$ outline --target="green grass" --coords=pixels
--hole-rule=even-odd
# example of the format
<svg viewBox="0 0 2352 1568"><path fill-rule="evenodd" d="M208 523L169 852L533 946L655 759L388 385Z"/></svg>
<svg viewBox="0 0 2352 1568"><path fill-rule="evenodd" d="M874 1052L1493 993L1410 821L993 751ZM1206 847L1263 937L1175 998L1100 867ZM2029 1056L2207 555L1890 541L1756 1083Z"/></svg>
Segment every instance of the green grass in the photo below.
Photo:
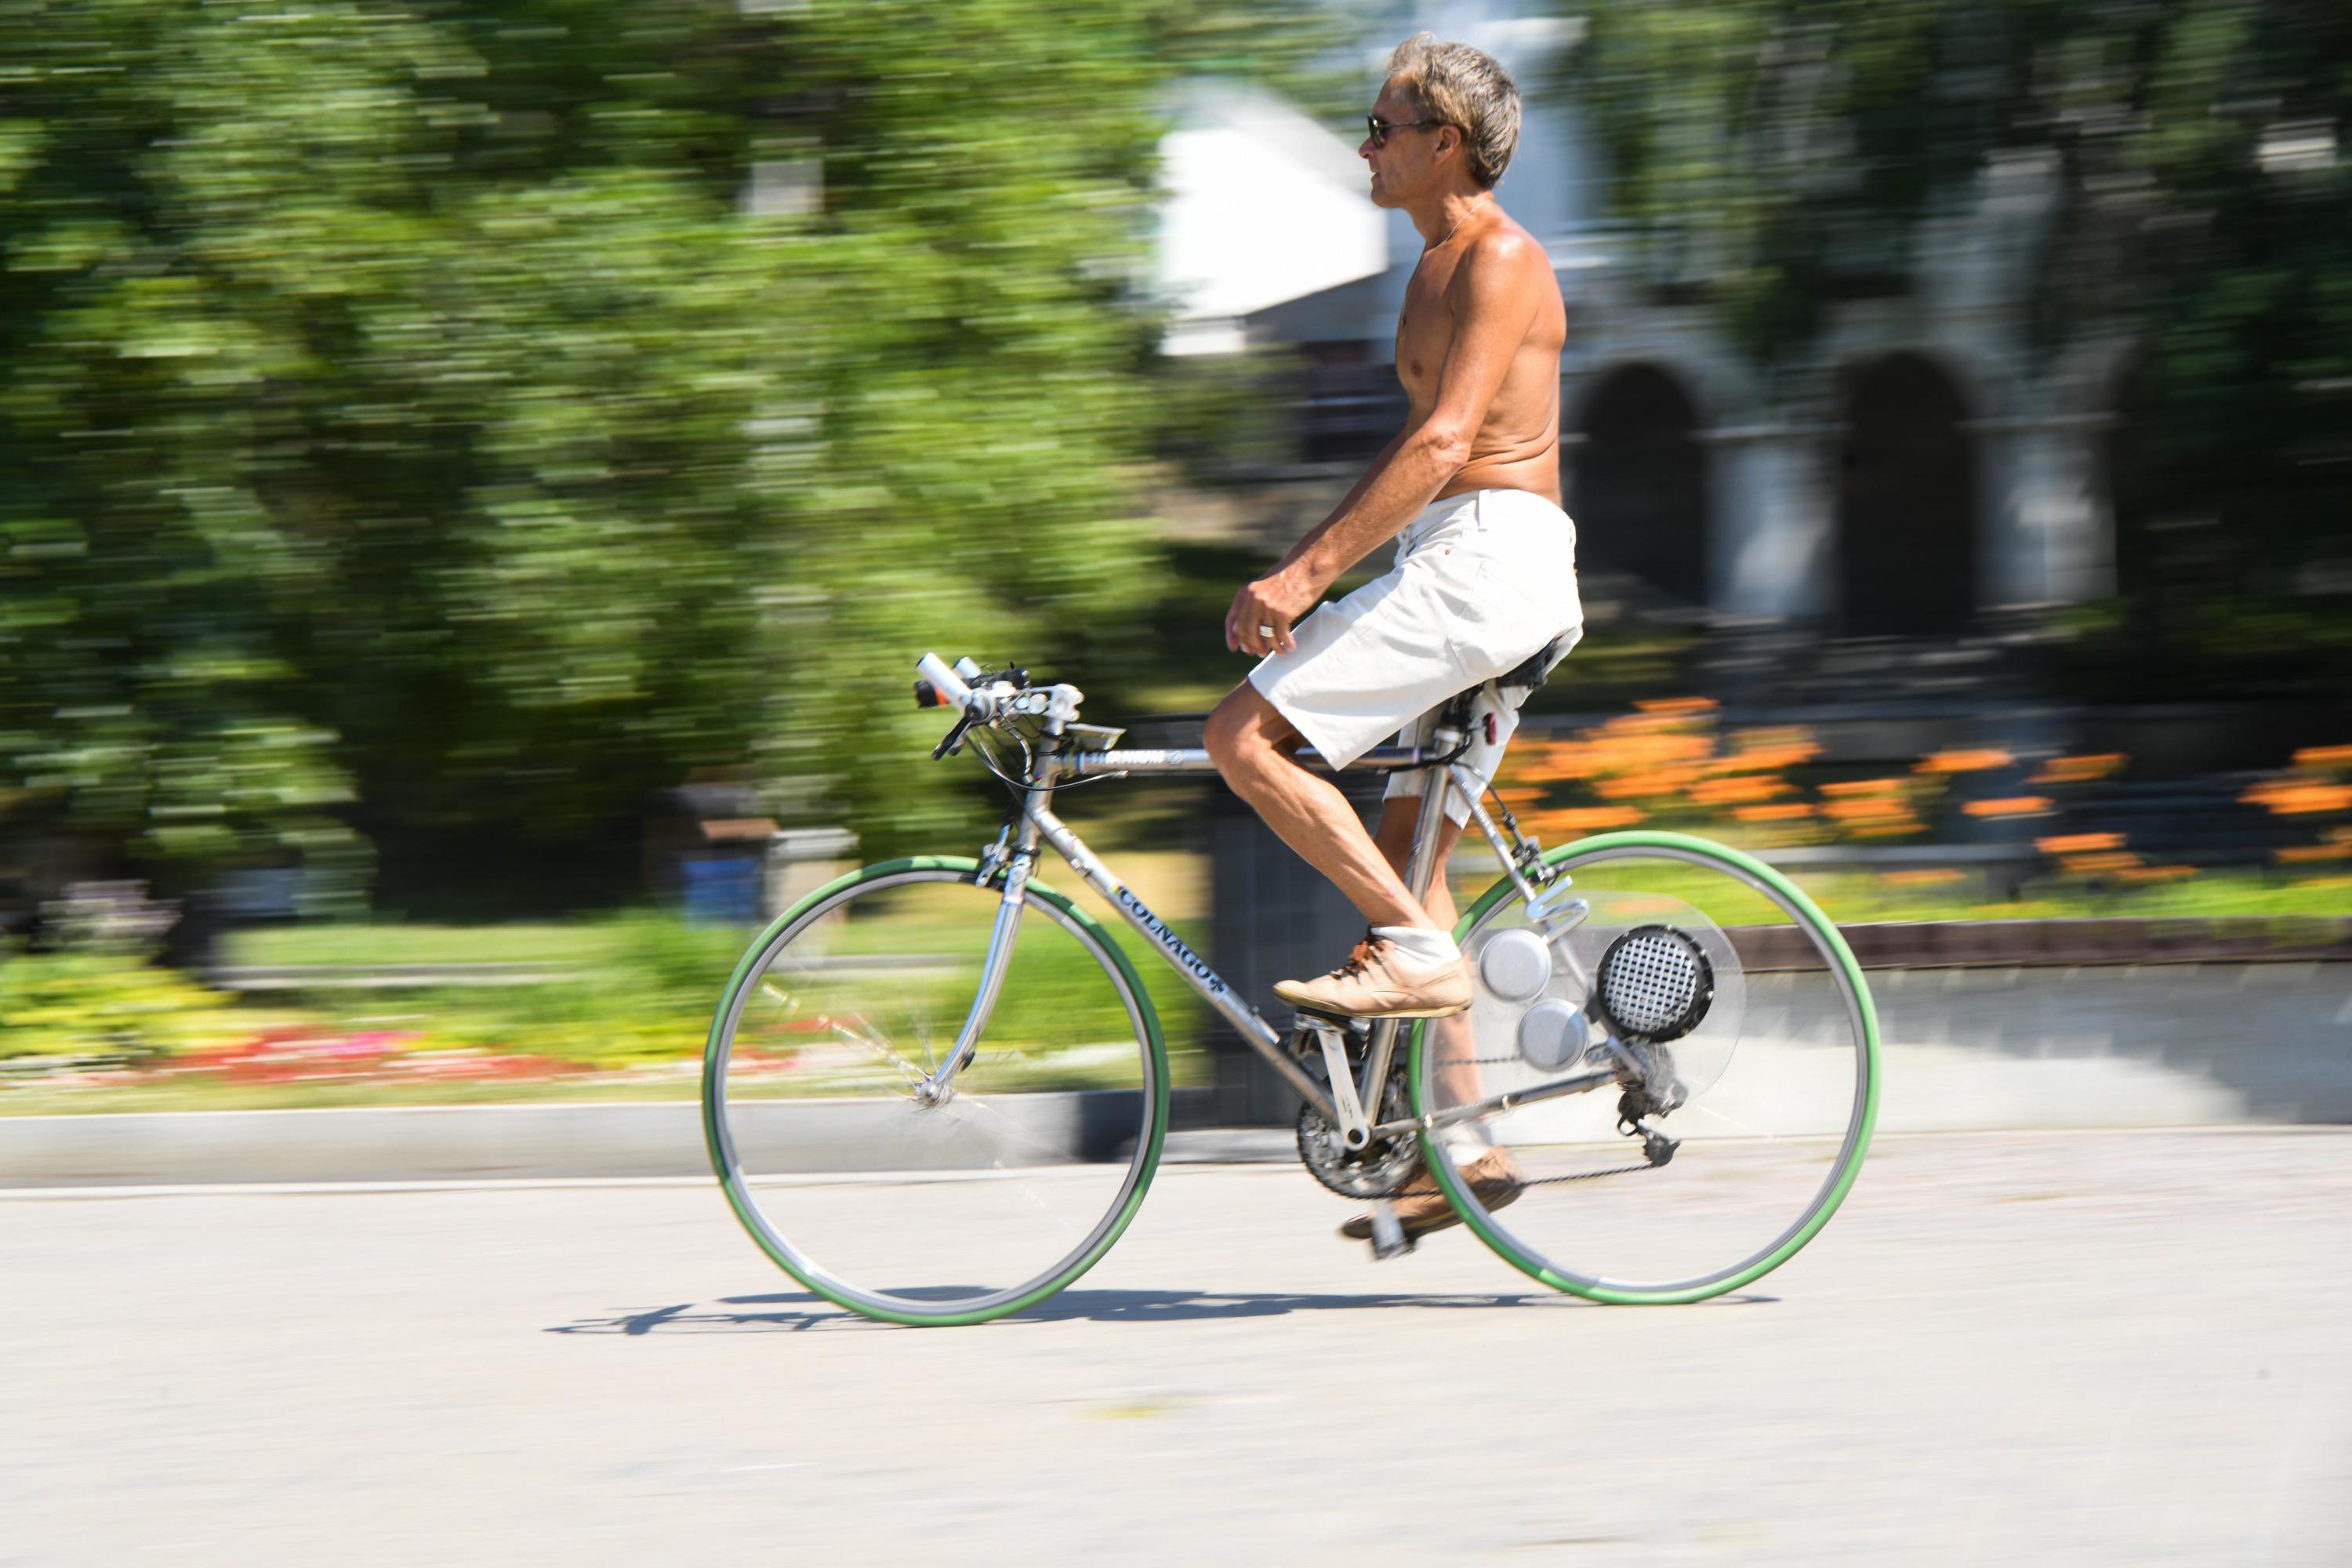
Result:
<svg viewBox="0 0 2352 1568"><path fill-rule="evenodd" d="M458 963L555 963L579 964L627 956L634 932L625 921L584 920L579 921L472 926L358 922L265 928L236 932L224 944L223 962L231 965L273 966L299 965L373 966ZM754 931L719 927L686 928L710 932L711 944L739 950Z"/></svg>
<svg viewBox="0 0 2352 1568"><path fill-rule="evenodd" d="M1984 892L1981 876L1970 871L1958 881L1928 886L1892 884L1881 874L1855 871L1807 871L1787 873L1832 920L1844 923L1873 921L2080 919L2285 918L2352 916L2352 883L2318 878L2291 880L2249 872L2208 871L2191 879L2139 888L2101 888L2054 879L2027 882L2017 900L1993 899ZM1780 916L1762 897L1740 891L1725 880L1664 863L1647 863L1635 873L1614 867L1594 868L1589 879L1610 879L1607 885L1696 897L1697 889L1721 888L1701 900L1719 924L1777 923ZM1458 901L1466 904L1498 877L1490 854L1482 851L1477 858L1457 857L1449 874Z"/></svg>

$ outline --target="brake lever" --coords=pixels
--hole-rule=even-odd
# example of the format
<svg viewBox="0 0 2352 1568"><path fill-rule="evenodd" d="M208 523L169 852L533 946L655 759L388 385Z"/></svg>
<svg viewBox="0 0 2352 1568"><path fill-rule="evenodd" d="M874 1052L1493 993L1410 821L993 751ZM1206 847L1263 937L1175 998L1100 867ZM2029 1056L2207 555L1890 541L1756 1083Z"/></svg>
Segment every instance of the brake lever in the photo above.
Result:
<svg viewBox="0 0 2352 1568"><path fill-rule="evenodd" d="M968 710L934 748L931 760L938 761L961 751L969 729L973 721Z"/></svg>

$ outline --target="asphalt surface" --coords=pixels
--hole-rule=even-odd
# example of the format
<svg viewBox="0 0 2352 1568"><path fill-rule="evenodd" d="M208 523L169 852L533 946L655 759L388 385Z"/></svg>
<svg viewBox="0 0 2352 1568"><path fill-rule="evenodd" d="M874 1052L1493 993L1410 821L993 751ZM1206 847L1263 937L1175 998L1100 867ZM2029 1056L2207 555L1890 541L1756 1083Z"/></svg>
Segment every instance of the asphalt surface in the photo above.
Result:
<svg viewBox="0 0 2352 1568"><path fill-rule="evenodd" d="M862 1563L2344 1563L2352 1550L2352 1131L1893 1136L1882 1142L1847 1207L1809 1251L1741 1297L1694 1308L1601 1309L1542 1291L1458 1231L1385 1265L1329 1235L1345 1208L1292 1167L1193 1165L1167 1169L1129 1237L1081 1284L1028 1318L969 1330L908 1331L862 1322L808 1299L754 1250L708 1184L0 1194L8 1358L0 1386L0 1563L631 1563L751 1560Z"/></svg>

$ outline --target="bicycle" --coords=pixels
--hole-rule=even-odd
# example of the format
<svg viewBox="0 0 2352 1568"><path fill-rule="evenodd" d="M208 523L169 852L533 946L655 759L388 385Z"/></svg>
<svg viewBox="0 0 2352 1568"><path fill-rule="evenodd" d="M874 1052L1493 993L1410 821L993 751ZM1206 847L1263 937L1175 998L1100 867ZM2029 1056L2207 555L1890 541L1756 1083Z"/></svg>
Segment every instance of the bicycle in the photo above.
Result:
<svg viewBox="0 0 2352 1568"><path fill-rule="evenodd" d="M1333 1192L1372 1203L1374 1257L1409 1250L1389 1200L1423 1164L1476 1237L1532 1279L1599 1302L1662 1304L1699 1300L1745 1286L1787 1260L1827 1223L1853 1183L1872 1137L1881 1073L1869 988L1838 930L1794 884L1743 852L1684 834L1620 830L1545 851L1461 764L1475 689L1454 700L1424 747L1379 747L1357 766L1428 771L1407 879L1418 898L1433 885L1437 813L1460 795L1504 875L1464 910L1456 932L1476 979L1472 1011L1413 1028L1303 1014L1284 1031L1239 995L1051 809L1056 791L1116 776L1213 772L1205 750L1120 750L1123 731L1079 722L1080 690L924 655L916 700L955 713L934 761L971 748L1015 794L997 837L980 858L912 858L861 868L807 895L756 938L730 976L707 1041L702 1110L710 1158L730 1205L763 1252L814 1294L870 1318L918 1326L976 1323L1034 1307L1082 1276L1126 1230L1147 1194L1169 1133L1171 1063L1158 1016L1131 959L1102 922L1032 875L1045 847L1054 851L1297 1092L1301 1163ZM1512 1149L1525 1184L1490 1207L1459 1177L1448 1141L1475 1135ZM1538 685L1549 661L1540 655L1503 683Z"/></svg>

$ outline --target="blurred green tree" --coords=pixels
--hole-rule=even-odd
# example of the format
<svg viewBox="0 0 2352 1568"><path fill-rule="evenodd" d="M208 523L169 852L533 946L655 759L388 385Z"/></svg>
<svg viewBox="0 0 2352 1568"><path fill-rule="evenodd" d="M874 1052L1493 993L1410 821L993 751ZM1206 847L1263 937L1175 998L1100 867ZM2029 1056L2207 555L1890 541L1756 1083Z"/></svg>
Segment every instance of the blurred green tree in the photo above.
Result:
<svg viewBox="0 0 2352 1568"><path fill-rule="evenodd" d="M853 823L872 850L935 835L978 809L967 775L919 765L937 721L906 701L913 658L926 647L1112 678L1151 656L1115 632L1151 588L1153 552L1130 493L1147 430L1155 322L1138 295L1161 89L1189 65L1295 64L1326 38L1312 5L902 0L509 0L501 5L8 0L0 14L0 811L20 835L79 836L89 865L133 858L173 889L217 868L382 847L387 864L474 889L511 871L517 845L628 873L647 795L698 768L751 768L786 816Z"/></svg>

